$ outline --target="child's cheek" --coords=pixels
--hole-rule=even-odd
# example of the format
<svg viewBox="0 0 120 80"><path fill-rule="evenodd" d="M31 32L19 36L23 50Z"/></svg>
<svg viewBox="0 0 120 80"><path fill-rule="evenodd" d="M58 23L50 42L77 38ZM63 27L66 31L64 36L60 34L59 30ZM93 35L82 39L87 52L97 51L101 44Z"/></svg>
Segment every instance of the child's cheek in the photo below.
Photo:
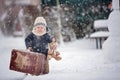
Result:
<svg viewBox="0 0 120 80"><path fill-rule="evenodd" d="M37 28L36 27L36 31L39 32L41 30Z"/></svg>

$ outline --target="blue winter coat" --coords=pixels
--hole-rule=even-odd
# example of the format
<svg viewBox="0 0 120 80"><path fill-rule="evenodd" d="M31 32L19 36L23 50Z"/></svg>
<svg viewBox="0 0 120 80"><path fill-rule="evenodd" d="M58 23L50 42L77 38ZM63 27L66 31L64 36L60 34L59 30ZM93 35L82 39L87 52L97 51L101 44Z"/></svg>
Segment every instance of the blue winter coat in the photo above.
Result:
<svg viewBox="0 0 120 80"><path fill-rule="evenodd" d="M31 47L32 47L32 51L35 52L41 53L46 55L47 57L48 51L48 43L51 43L52 42L52 38L50 37L48 33L45 34L41 36L36 36L35 34L31 33L30 33L25 39L26 48Z"/></svg>

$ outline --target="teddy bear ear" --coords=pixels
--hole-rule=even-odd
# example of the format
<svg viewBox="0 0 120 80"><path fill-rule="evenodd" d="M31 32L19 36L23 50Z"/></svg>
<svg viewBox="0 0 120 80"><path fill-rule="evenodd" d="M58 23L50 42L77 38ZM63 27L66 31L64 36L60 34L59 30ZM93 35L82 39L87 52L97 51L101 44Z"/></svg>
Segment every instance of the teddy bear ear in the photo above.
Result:
<svg viewBox="0 0 120 80"><path fill-rule="evenodd" d="M55 42L56 42L56 40L53 36L52 41Z"/></svg>

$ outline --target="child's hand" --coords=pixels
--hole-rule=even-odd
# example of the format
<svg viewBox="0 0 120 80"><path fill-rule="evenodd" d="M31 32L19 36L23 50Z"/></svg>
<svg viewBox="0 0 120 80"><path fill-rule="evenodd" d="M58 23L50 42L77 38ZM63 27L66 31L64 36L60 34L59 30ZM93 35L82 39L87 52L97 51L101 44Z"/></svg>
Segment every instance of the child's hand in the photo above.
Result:
<svg viewBox="0 0 120 80"><path fill-rule="evenodd" d="M52 42L56 42L56 39L54 38L52 38Z"/></svg>

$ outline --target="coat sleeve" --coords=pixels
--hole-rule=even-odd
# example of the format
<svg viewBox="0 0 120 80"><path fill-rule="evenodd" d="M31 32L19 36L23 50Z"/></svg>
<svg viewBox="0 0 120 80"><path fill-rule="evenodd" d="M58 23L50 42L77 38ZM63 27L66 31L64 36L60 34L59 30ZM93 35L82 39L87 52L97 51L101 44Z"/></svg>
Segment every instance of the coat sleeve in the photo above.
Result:
<svg viewBox="0 0 120 80"><path fill-rule="evenodd" d="M47 39L50 44L52 42L52 38L54 38L49 35L47 35Z"/></svg>
<svg viewBox="0 0 120 80"><path fill-rule="evenodd" d="M32 47L32 43L33 37L32 33L30 34L25 38L25 42L26 48L31 47Z"/></svg>

